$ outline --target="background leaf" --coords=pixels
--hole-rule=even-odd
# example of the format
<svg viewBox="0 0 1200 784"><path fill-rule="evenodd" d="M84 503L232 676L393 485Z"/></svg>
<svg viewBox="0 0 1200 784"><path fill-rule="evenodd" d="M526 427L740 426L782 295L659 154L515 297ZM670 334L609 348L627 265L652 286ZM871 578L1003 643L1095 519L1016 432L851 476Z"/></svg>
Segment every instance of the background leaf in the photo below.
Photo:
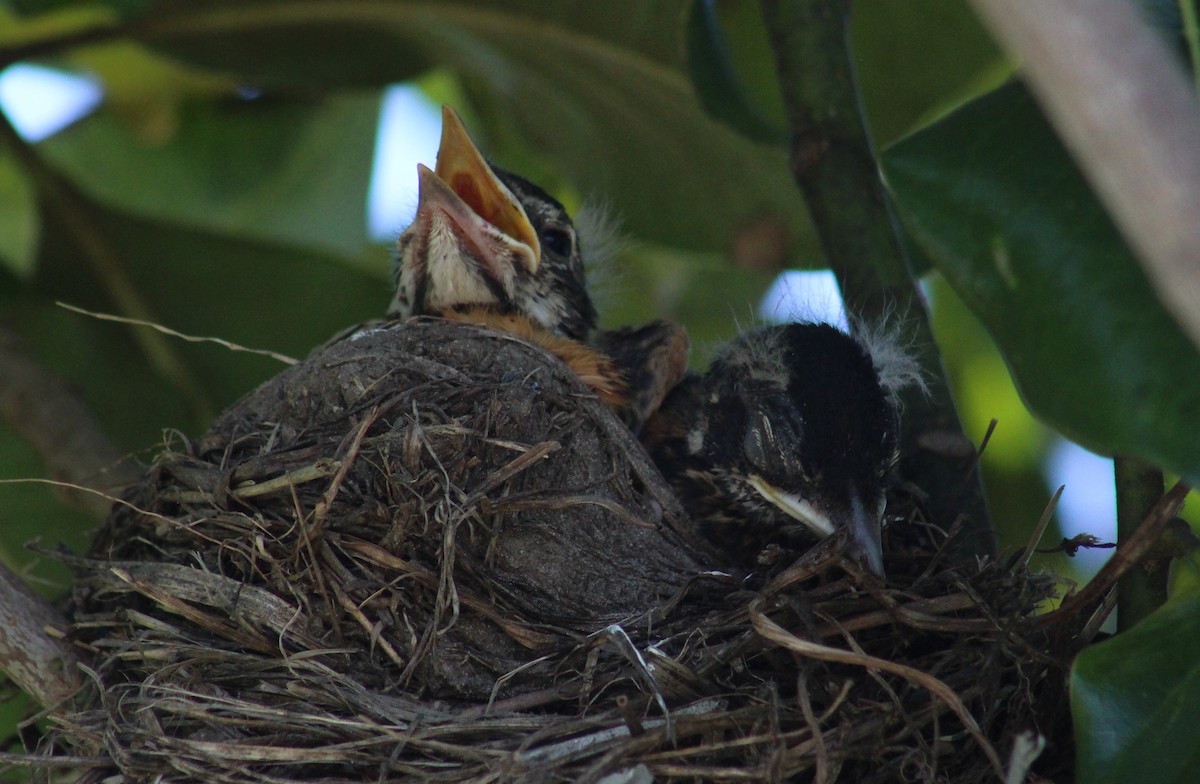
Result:
<svg viewBox="0 0 1200 784"><path fill-rule="evenodd" d="M951 110L955 106L998 85L1014 71L966 3L941 0L908 0L902 3L855 3L851 20L851 32L856 58L855 65L874 138L880 147Z"/></svg>
<svg viewBox="0 0 1200 784"><path fill-rule="evenodd" d="M713 0L694 0L688 16L686 32L687 62L692 82L705 109L710 116L729 125L744 136L759 142L782 145L787 142L787 132L778 98L779 92L772 78L775 99L774 113L770 117L758 103L757 98L743 82L743 73L754 74L773 69L768 49L763 43L764 34L761 16L757 7L748 3ZM739 52L757 52L766 58L763 67L738 69L732 49L736 46Z"/></svg>
<svg viewBox="0 0 1200 784"><path fill-rule="evenodd" d="M1029 408L1076 441L1096 451L1137 455L1195 481L1200 478L1200 449L1190 431L1200 416L1200 357L1164 311L1132 257L1025 90L1015 83L970 103L942 121L894 145L884 156L887 175L912 234L993 335Z"/></svg>
<svg viewBox="0 0 1200 784"><path fill-rule="evenodd" d="M215 336L253 348L272 350L300 358L347 326L381 315L391 297L387 278L359 270L342 258L284 245L250 241L96 207L96 227L112 242L132 285L152 302L158 322L192 336ZM47 239L35 281L39 296L26 299L28 306L14 314L42 359L52 368L76 380L128 449L143 449L159 442L163 428L177 428L191 435L208 426L200 411L188 411L170 380L155 376L131 338L132 328L69 314L48 304L56 299L90 310L111 311L106 283L93 270L77 263L81 253L66 229L54 222L47 225ZM283 368L277 361L208 344L191 344L172 339L171 344L199 380L210 417Z"/></svg>
<svg viewBox="0 0 1200 784"><path fill-rule="evenodd" d="M380 94L374 90L349 92L317 100L235 99L190 101L184 106L177 131L165 142L147 143L131 133L112 112L102 112L41 145L48 160L98 201L130 213L237 236L340 253L352 256L366 252L366 194L370 178Z"/></svg>
<svg viewBox="0 0 1200 784"><path fill-rule="evenodd" d="M244 80L267 88L375 84L405 79L438 65L456 73L485 128L481 144L500 164L515 168L505 141L518 138L588 194L595 193L618 206L627 230L638 238L690 250L724 249L741 225L769 209L789 226L794 258L816 260L815 245L802 203L790 179L782 150L758 146L707 117L692 91L679 52L645 26L622 24L622 10L635 20L671 19L677 24L687 6L684 2L659 3L643 8L634 2L576 14L585 4L552 6L501 1L443 4L332 1L212 4L151 16L133 31L140 40L198 66L237 72Z"/></svg>

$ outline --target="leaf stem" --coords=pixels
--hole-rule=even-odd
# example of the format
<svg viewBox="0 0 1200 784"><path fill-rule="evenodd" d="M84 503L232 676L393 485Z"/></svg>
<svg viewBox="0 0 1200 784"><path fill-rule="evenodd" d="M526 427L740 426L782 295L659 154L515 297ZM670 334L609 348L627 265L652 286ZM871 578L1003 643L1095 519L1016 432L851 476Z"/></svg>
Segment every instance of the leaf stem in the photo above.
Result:
<svg viewBox="0 0 1200 784"><path fill-rule="evenodd" d="M761 6L774 54L791 132L790 168L811 213L826 260L839 282L848 313L866 325L893 321L912 343L928 384L928 393L911 389L903 400L905 416L902 438L903 472L929 495L929 515L942 530L949 530L962 515L966 521L952 549L964 554L990 554L996 550L981 482L974 468L974 453L959 421L923 299L911 274L900 226L888 192L884 187L865 120L849 48L847 0L762 0ZM960 448L938 447L949 443Z"/></svg>
<svg viewBox="0 0 1200 784"><path fill-rule="evenodd" d="M1116 491L1118 541L1123 543L1129 540L1164 493L1164 478L1161 470L1137 458L1117 456L1114 460L1114 475ZM1146 557L1139 565L1122 576L1118 583L1117 623L1118 631L1128 630L1166 601L1168 592L1169 558Z"/></svg>

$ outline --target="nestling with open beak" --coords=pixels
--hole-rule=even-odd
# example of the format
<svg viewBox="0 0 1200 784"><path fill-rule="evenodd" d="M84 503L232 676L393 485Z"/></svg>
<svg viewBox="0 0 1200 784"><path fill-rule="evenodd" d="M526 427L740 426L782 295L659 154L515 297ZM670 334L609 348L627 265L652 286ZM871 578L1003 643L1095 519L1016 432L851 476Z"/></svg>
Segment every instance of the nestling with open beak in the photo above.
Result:
<svg viewBox="0 0 1200 784"><path fill-rule="evenodd" d="M873 352L868 343L826 324L797 323L755 330L739 337L723 349L703 376L689 376L671 393L647 426L646 441L656 463L682 498L701 535L738 565L752 567L767 546L806 547L836 533L847 538L847 553L876 575L884 575L881 529L888 475L898 456L899 421L896 391L909 383L920 383L915 363L892 345Z"/></svg>
<svg viewBox="0 0 1200 784"><path fill-rule="evenodd" d="M639 329L608 332L603 351L586 343L598 317L586 287L581 245L576 228L562 205L533 183L489 164L475 146L454 110L443 106L443 129L435 170L419 165L419 201L416 218L398 239L397 289L387 315L394 317L429 315L482 324L518 335L545 348L567 364L600 398L638 427L686 370L687 336L680 326L658 321Z"/></svg>

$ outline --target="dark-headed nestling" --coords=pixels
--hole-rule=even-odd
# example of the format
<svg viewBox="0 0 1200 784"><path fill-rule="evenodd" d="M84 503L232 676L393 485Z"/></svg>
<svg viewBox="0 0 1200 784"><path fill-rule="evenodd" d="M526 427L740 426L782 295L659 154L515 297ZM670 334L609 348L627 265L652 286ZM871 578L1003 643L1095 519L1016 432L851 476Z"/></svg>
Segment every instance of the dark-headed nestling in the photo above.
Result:
<svg viewBox="0 0 1200 784"><path fill-rule="evenodd" d="M535 184L488 163L473 143L455 111L444 106L442 136L435 170L419 165L419 202L415 219L398 239L397 289L387 315L396 318L427 315L477 323L519 335L558 356L606 402L637 427L686 370L687 334L678 326L659 321L640 329L609 332L600 350L587 342L598 318L587 289L581 245L576 228L563 206Z"/></svg>
<svg viewBox="0 0 1200 784"><path fill-rule="evenodd" d="M876 575L884 574L881 528L888 474L898 456L899 423L896 388L919 378L911 361L900 351L869 348L868 343L826 324L799 323L759 329L740 336L723 349L703 376L690 376L673 391L647 429L647 442L658 466L675 487L705 538L740 565L752 565L767 545L807 546L838 532L848 539L848 552Z"/></svg>

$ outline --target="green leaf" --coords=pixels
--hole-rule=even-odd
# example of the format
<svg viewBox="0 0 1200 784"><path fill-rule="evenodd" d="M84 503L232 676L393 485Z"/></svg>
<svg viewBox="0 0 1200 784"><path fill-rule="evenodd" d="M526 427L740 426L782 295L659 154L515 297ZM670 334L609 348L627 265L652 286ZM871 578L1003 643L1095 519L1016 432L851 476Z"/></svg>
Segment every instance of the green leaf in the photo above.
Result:
<svg viewBox="0 0 1200 784"><path fill-rule="evenodd" d="M761 17L756 5L740 2L722 3L717 0L694 0L688 16L686 32L687 63L692 82L705 109L714 118L727 124L748 138L769 144L784 144L788 138L783 123L769 119L744 84L730 50L732 41L727 40L727 32L746 38L765 39ZM766 48L765 40L756 40L750 48L761 50Z"/></svg>
<svg viewBox="0 0 1200 784"><path fill-rule="evenodd" d="M1194 781L1200 761L1200 747L1195 742L1196 728L1200 723L1200 595L1194 593L1173 599L1127 633L1089 648L1078 657L1071 672L1071 701L1077 744L1077 783L1102 784L1139 781L1183 784Z"/></svg>
<svg viewBox="0 0 1200 784"><path fill-rule="evenodd" d="M756 145L706 116L679 59L675 37L687 7L685 0L546 3L506 0L438 4L352 0L293 2L244 0L235 4L178 5L132 29L138 40L193 63L233 72L251 84L308 88L393 82L439 66L455 72L491 134L481 140L486 152L504 166L521 151L505 146L506 139L519 138L559 168L581 193L608 199L625 220L625 228L643 240L694 250L723 250L742 224L761 216L765 205L785 219L793 238L793 257L819 263L820 258L801 198L792 183L784 151Z"/></svg>
<svg viewBox="0 0 1200 784"><path fill-rule="evenodd" d="M352 255L361 254L367 246L366 197L371 171L380 98L378 91L356 91L312 101L282 99L189 101L185 106L178 129L166 144L144 143L110 112L102 112L42 144L46 157L98 201L127 212L227 234Z"/></svg>
<svg viewBox="0 0 1200 784"><path fill-rule="evenodd" d="M906 0L902 2L863 2L853 4L850 27L854 64L874 138L882 145L968 99L999 85L1013 71L968 3L939 0Z"/></svg>
<svg viewBox="0 0 1200 784"><path fill-rule="evenodd" d="M1165 312L1132 256L1027 93L1014 83L967 105L944 120L894 145L883 157L887 176L911 233L993 335L1028 406L1038 416L1093 451L1136 455L1196 482L1200 479L1200 447L1192 431L1200 416L1200 355Z"/></svg>
<svg viewBox="0 0 1200 784"><path fill-rule="evenodd" d="M32 185L17 166L11 155L0 154L0 264L19 276L27 276L33 269L39 240L40 224L35 193Z"/></svg>

